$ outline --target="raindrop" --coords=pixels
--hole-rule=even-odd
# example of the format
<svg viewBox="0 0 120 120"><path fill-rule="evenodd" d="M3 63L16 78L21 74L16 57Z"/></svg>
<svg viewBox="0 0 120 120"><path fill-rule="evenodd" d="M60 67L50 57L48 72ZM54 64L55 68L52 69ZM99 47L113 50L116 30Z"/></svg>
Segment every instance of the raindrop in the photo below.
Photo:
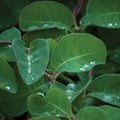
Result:
<svg viewBox="0 0 120 120"><path fill-rule="evenodd" d="M103 99L108 102L111 102L113 100L111 96L104 96Z"/></svg>
<svg viewBox="0 0 120 120"><path fill-rule="evenodd" d="M45 27L49 27L49 24L44 24L42 27L44 28Z"/></svg>
<svg viewBox="0 0 120 120"><path fill-rule="evenodd" d="M44 112L43 114L47 116L48 116L52 115L48 112Z"/></svg>
<svg viewBox="0 0 120 120"><path fill-rule="evenodd" d="M62 116L60 114L56 114L57 118L58 117Z"/></svg>
<svg viewBox="0 0 120 120"><path fill-rule="evenodd" d="M86 70L83 68L79 68L79 70L84 71Z"/></svg>
<svg viewBox="0 0 120 120"><path fill-rule="evenodd" d="M95 65L97 63L95 62L90 62L91 65Z"/></svg>
<svg viewBox="0 0 120 120"><path fill-rule="evenodd" d="M107 25L108 27L112 27L114 25L112 23L108 23Z"/></svg>
<svg viewBox="0 0 120 120"><path fill-rule="evenodd" d="M75 84L71 84L73 83L67 85L67 89L72 90L76 90L77 89Z"/></svg>
<svg viewBox="0 0 120 120"><path fill-rule="evenodd" d="M36 94L38 94L42 96L44 96L44 94L39 92Z"/></svg>
<svg viewBox="0 0 120 120"><path fill-rule="evenodd" d="M28 69L28 72L30 75L31 71L30 66Z"/></svg>
<svg viewBox="0 0 120 120"><path fill-rule="evenodd" d="M116 26L119 24L115 23L115 27Z"/></svg>
<svg viewBox="0 0 120 120"><path fill-rule="evenodd" d="M6 86L6 89L9 90L11 89L10 86Z"/></svg>
<svg viewBox="0 0 120 120"><path fill-rule="evenodd" d="M87 65L82 66L85 68L86 68L90 67Z"/></svg>
<svg viewBox="0 0 120 120"><path fill-rule="evenodd" d="M118 97L117 95L117 99L120 99L119 95Z"/></svg>

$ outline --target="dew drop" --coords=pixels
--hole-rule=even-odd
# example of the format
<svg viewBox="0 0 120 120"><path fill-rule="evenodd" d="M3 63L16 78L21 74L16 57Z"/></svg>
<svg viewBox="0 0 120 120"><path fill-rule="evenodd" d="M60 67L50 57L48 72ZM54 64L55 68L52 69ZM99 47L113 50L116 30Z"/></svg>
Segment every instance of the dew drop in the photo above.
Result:
<svg viewBox="0 0 120 120"><path fill-rule="evenodd" d="M111 96L104 96L103 99L108 102L111 102L113 100Z"/></svg>
<svg viewBox="0 0 120 120"><path fill-rule="evenodd" d="M95 65L97 63L95 62L90 62L91 65Z"/></svg>
<svg viewBox="0 0 120 120"><path fill-rule="evenodd" d="M116 26L119 24L115 23L115 27Z"/></svg>
<svg viewBox="0 0 120 120"><path fill-rule="evenodd" d="M6 86L6 89L9 90L11 89L10 86Z"/></svg>
<svg viewBox="0 0 120 120"><path fill-rule="evenodd" d="M39 92L36 94L38 94L42 96L44 96L44 94Z"/></svg>
<svg viewBox="0 0 120 120"><path fill-rule="evenodd" d="M67 89L72 90L76 90L77 89L75 84L71 84L73 83L67 85Z"/></svg>
<svg viewBox="0 0 120 120"><path fill-rule="evenodd" d="M117 99L120 99L120 96L117 96Z"/></svg>
<svg viewBox="0 0 120 120"><path fill-rule="evenodd" d="M60 114L56 114L57 118L58 117L62 116Z"/></svg>
<svg viewBox="0 0 120 120"><path fill-rule="evenodd" d="M84 71L86 70L83 68L79 68L79 70Z"/></svg>
<svg viewBox="0 0 120 120"><path fill-rule="evenodd" d="M112 23L108 23L107 25L108 27L112 27L114 25Z"/></svg>

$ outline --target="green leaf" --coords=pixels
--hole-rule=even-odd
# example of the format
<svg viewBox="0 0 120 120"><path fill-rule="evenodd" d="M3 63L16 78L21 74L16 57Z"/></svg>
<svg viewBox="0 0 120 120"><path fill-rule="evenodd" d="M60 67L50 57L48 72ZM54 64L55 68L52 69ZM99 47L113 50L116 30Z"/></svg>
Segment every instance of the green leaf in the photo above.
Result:
<svg viewBox="0 0 120 120"><path fill-rule="evenodd" d="M0 43L1 41L0 48L0 56L4 59L8 61L15 61L15 59L12 46L12 42L15 40L20 40L21 38L21 34L19 30L17 28L13 27L4 31L0 34ZM6 44L1 45L3 44L1 43L6 43L6 42L10 43L8 45Z"/></svg>
<svg viewBox="0 0 120 120"><path fill-rule="evenodd" d="M29 46L32 41L37 38L42 38L46 39L51 38L58 40L65 34L64 31L58 30L60 29L52 28L50 29L37 30L29 32L28 32L23 35L22 39L25 43L26 46Z"/></svg>
<svg viewBox="0 0 120 120"><path fill-rule="evenodd" d="M27 120L59 120L59 119L53 116L43 116L45 117L41 116L37 116L39 117L33 117Z"/></svg>
<svg viewBox="0 0 120 120"><path fill-rule="evenodd" d="M120 108L120 86L119 88L120 84L120 74L105 74L103 75L102 75L94 79L90 86L88 90L89 90L89 92L88 96L90 96L101 100L105 102L109 103L113 105L119 106Z"/></svg>
<svg viewBox="0 0 120 120"><path fill-rule="evenodd" d="M93 70L93 74L96 75L104 74L115 73L120 71L120 66L114 62L109 59L107 60L105 65L100 65L96 66Z"/></svg>
<svg viewBox="0 0 120 120"><path fill-rule="evenodd" d="M20 25L20 29L24 31L31 31L40 29L53 28L55 27L61 29L66 29L66 28L71 26L73 24L73 20L72 15L69 9L65 6L63 4L51 1L38 1L36 2L35 2L27 6L21 11L19 19L20 24L18 25Z"/></svg>
<svg viewBox="0 0 120 120"><path fill-rule="evenodd" d="M8 0L0 0L0 17L1 15L0 24L0 30L3 29L14 26L15 25L18 23L18 17L21 10L24 6L28 4L28 0L19 0L21 1L12 0L12 2Z"/></svg>
<svg viewBox="0 0 120 120"><path fill-rule="evenodd" d="M87 26L90 25L94 25L107 28L120 28L120 10L119 3L120 5L120 0L115 1L113 0L110 1L108 0L103 1L99 0L89 0L88 5L87 3L87 8L86 15L81 19L80 23Z"/></svg>
<svg viewBox="0 0 120 120"><path fill-rule="evenodd" d="M22 80L20 78L19 74L16 74L17 80L17 87L18 85L17 93L15 94L11 94L7 92L1 91L0 92L0 108L1 112L13 117L19 116L28 111L27 108L27 98L30 94L34 93L38 93L40 92L44 94L47 91L48 87L48 81L44 76L35 83L31 85L28 86L24 84Z"/></svg>
<svg viewBox="0 0 120 120"><path fill-rule="evenodd" d="M7 41L11 42L18 39L20 40L21 38L21 34L19 30L17 28L13 27L4 31L0 34L0 41Z"/></svg>
<svg viewBox="0 0 120 120"><path fill-rule="evenodd" d="M118 48L110 52L110 56L111 60L112 60L118 64L120 65L120 47L118 47Z"/></svg>
<svg viewBox="0 0 120 120"><path fill-rule="evenodd" d="M119 120L120 118L120 108L114 107L107 105L102 106L98 107L103 111L106 118L106 120Z"/></svg>
<svg viewBox="0 0 120 120"><path fill-rule="evenodd" d="M28 85L33 84L35 82L43 75L48 63L49 56L48 47L46 40L42 39L37 39L33 41L30 45L30 51L29 49L28 54L26 53L25 48L22 41L17 41L19 40L14 41L14 42L13 46L15 55L17 62L18 69L21 76L24 82Z"/></svg>
<svg viewBox="0 0 120 120"><path fill-rule="evenodd" d="M56 88L52 88L54 89L50 89L47 93L46 96L44 96L40 94L33 94L28 97L28 108L29 112L33 115L41 115L46 116L50 115L49 116L53 115L59 117L67 117L68 119L70 118L72 114L72 110L70 102L67 98L67 97L64 92Z"/></svg>
<svg viewBox="0 0 120 120"><path fill-rule="evenodd" d="M89 34L81 33L74 33L67 35L62 38L58 43L53 51L51 58L51 63L52 67L57 71L54 72L59 72L63 71L70 72L83 72L88 71L94 67L95 65L99 64L103 64L105 63L106 55L106 51L104 43L97 38Z"/></svg>
<svg viewBox="0 0 120 120"><path fill-rule="evenodd" d="M89 107L86 107L81 109L77 114L75 120L106 120L103 112L96 107L91 107L93 106Z"/></svg>
<svg viewBox="0 0 120 120"><path fill-rule="evenodd" d="M0 59L0 89L2 89L11 93L16 93L17 89L16 80L14 73L12 69L6 61L4 61L1 57Z"/></svg>

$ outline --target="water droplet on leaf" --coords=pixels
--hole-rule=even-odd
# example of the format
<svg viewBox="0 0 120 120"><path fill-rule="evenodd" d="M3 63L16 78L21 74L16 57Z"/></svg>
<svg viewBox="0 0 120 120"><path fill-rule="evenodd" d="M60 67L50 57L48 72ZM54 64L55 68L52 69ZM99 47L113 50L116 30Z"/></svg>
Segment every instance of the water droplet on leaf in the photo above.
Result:
<svg viewBox="0 0 120 120"><path fill-rule="evenodd" d="M10 86L6 86L6 89L9 90L11 89Z"/></svg>

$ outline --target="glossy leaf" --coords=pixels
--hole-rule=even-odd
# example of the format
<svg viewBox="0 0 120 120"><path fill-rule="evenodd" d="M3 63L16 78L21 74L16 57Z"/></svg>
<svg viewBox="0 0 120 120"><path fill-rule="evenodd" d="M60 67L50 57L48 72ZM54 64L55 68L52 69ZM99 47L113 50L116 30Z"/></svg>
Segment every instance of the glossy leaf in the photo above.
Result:
<svg viewBox="0 0 120 120"><path fill-rule="evenodd" d="M119 3L120 5L120 0L115 1L113 0L110 1L108 0L103 1L99 0L89 0L87 7L86 15L81 19L80 23L86 25L94 25L107 28L120 28L120 10Z"/></svg>
<svg viewBox="0 0 120 120"><path fill-rule="evenodd" d="M15 94L11 94L7 92L1 91L0 92L0 108L1 112L5 113L9 116L10 116L14 117L19 116L28 111L27 108L27 98L30 94L34 93L38 93L40 92L44 94L47 91L48 87L48 81L47 79L43 77L37 81L37 82L33 84L28 86L24 84L22 80L20 78L19 74L16 74L17 80L17 87L18 85L17 93Z"/></svg>
<svg viewBox="0 0 120 120"><path fill-rule="evenodd" d="M59 120L59 119L53 116L51 116L45 117L47 116L41 117L43 116L39 116L37 117L33 117L27 120Z"/></svg>
<svg viewBox="0 0 120 120"><path fill-rule="evenodd" d="M120 74L104 74L106 75L102 75L94 79L89 88L89 92L88 96L90 96L101 100L107 103L109 103L113 105L120 106L120 86L119 88L120 84Z"/></svg>
<svg viewBox="0 0 120 120"><path fill-rule="evenodd" d="M75 120L106 120L103 112L97 108L95 107L91 107L93 106L89 107L86 107L81 109L77 114Z"/></svg>
<svg viewBox="0 0 120 120"><path fill-rule="evenodd" d="M30 50L28 50L28 54L26 53L25 48L22 41L17 41L19 40L14 41L13 47L14 49L15 56L17 60L17 64L19 72L24 82L28 85L33 84L35 82L43 75L48 63L48 56L49 58L48 47L47 42L43 39L37 39L33 41L30 46Z"/></svg>
<svg viewBox="0 0 120 120"><path fill-rule="evenodd" d="M12 2L11 2L8 0L0 0L0 16L2 16L0 20L0 30L10 27L11 27L17 24L18 22L18 17L21 10L24 6L28 4L28 0L19 0L21 1L12 0Z"/></svg>
<svg viewBox="0 0 120 120"><path fill-rule="evenodd" d="M20 32L17 28L13 27L4 31L0 34L0 41L7 41L11 42L17 39L21 40L19 39L21 39L21 33Z"/></svg>
<svg viewBox="0 0 120 120"><path fill-rule="evenodd" d="M49 116L53 115L59 117L65 117L70 118L72 114L71 107L71 105L64 92L56 88L52 89L51 89L48 91L46 96L44 96L40 94L34 94L29 96L28 99L28 108L29 112L33 115L38 115Z"/></svg>
<svg viewBox="0 0 120 120"><path fill-rule="evenodd" d="M71 26L73 24L73 20L72 15L69 9L65 6L63 4L51 1L38 1L36 2L35 2L27 6L22 10L19 18L20 26L21 30L25 31L29 31L41 29L52 28L56 27L60 29L66 29L66 28Z"/></svg>
<svg viewBox="0 0 120 120"><path fill-rule="evenodd" d="M52 66L55 70L55 72L59 72L63 71L70 72L83 72L88 71L94 67L95 65L99 64L103 64L105 63L106 55L106 51L104 43L97 38L89 34L81 33L74 33L67 35L60 40L53 51L53 53L51 57L51 64Z"/></svg>
<svg viewBox="0 0 120 120"><path fill-rule="evenodd" d="M57 41L65 34L64 31L58 30L60 29L52 28L50 29L37 30L29 32L28 32L23 35L22 39L25 43L26 46L29 46L31 42L35 39L40 38L48 39L51 38L56 40Z"/></svg>
<svg viewBox="0 0 120 120"><path fill-rule="evenodd" d="M12 42L15 40L20 40L21 38L21 34L19 30L17 28L13 27L14 28L11 28L2 32L0 35L0 56L4 59L8 61L15 61L15 59L12 46Z"/></svg>
<svg viewBox="0 0 120 120"><path fill-rule="evenodd" d="M76 99L74 98L78 98L76 97L78 96L87 88L91 81L91 79L87 78L86 80L76 83L78 84L72 83L67 84L69 85L65 85L57 81L54 82L51 86L51 88L58 88L65 92L69 100L72 102Z"/></svg>
<svg viewBox="0 0 120 120"><path fill-rule="evenodd" d="M120 109L119 108L107 105L102 106L98 107L103 111L106 118L106 120L119 120L120 118Z"/></svg>
<svg viewBox="0 0 120 120"><path fill-rule="evenodd" d="M11 93L16 93L17 89L16 79L13 71L9 64L1 58L0 59L0 89L2 89Z"/></svg>

